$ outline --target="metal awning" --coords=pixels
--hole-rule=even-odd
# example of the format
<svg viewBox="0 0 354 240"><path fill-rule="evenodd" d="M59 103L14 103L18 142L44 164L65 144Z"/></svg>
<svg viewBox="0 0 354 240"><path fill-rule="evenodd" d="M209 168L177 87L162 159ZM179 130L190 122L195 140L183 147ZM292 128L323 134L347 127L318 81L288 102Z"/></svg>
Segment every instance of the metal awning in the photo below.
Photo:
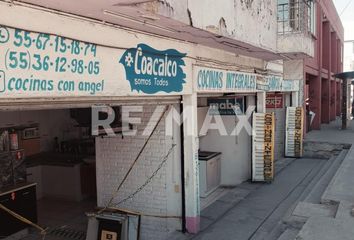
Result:
<svg viewBox="0 0 354 240"><path fill-rule="evenodd" d="M351 72L344 72L335 74L334 77L341 79L354 79L354 71L349 71Z"/></svg>

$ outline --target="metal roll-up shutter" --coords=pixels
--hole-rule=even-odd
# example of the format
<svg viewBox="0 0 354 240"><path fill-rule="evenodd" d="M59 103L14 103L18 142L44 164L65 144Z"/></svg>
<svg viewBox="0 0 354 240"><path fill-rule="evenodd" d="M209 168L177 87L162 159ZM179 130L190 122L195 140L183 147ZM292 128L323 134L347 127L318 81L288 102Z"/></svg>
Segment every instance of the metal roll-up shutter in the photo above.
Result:
<svg viewBox="0 0 354 240"><path fill-rule="evenodd" d="M253 126L252 149L252 181L272 181L274 177L274 113L253 113Z"/></svg>
<svg viewBox="0 0 354 240"><path fill-rule="evenodd" d="M274 112L275 116L275 137L274 156L275 160L278 160L284 157L285 145L285 132L286 112L286 107L281 107L283 108L267 109L267 113L271 113Z"/></svg>
<svg viewBox="0 0 354 240"><path fill-rule="evenodd" d="M87 108L93 105L101 105L120 106L127 105L125 106L136 105L163 105L176 104L180 103L181 96L162 96L164 97L155 96L151 97L147 96L138 96L136 97L108 97L86 98L65 98L61 99L55 98L41 98L19 99L8 99L0 101L0 111L10 111L33 110L58 109L81 108Z"/></svg>
<svg viewBox="0 0 354 240"><path fill-rule="evenodd" d="M286 129L285 152L285 156L288 157L302 157L303 153L303 124L304 112L302 107L288 107L286 113Z"/></svg>

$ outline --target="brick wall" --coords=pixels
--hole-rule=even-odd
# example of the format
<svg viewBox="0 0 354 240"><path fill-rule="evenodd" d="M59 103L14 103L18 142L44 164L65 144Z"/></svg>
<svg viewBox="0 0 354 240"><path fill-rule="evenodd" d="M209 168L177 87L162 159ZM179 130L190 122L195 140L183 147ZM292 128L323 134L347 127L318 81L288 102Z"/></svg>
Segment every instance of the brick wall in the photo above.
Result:
<svg viewBox="0 0 354 240"><path fill-rule="evenodd" d="M128 196L141 186L152 174L170 149L173 143L179 144L174 148L174 152L170 155L168 161L151 182L139 193L132 199L116 207L142 212L146 214L153 214L165 216L181 216L180 169L180 137L178 126L173 129L173 137L169 136L165 136L165 121L161 121L156 131L153 135L142 155L114 201L116 203ZM104 206L109 200L131 165L148 136L141 135L147 125L152 129L155 123L149 123L150 118L155 110L156 106L144 106L142 113L133 113L129 115L132 117L141 117L141 124L133 126L138 130L137 136L125 136L97 138L96 145L97 182L98 194L98 206ZM141 228L141 239L165 239L170 232L180 228L180 220L176 219L164 219L148 217L142 217ZM160 108L159 113L152 118L157 120L162 113L164 109Z"/></svg>

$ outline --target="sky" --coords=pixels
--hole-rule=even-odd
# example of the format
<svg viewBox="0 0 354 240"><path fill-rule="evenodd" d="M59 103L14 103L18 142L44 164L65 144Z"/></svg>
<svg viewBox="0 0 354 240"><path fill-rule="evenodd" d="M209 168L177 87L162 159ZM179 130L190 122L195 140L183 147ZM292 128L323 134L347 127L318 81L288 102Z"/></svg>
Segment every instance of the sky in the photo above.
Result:
<svg viewBox="0 0 354 240"><path fill-rule="evenodd" d="M339 14L343 24L345 31L345 40L354 40L354 0L333 0L334 3L337 9L338 14Z"/></svg>

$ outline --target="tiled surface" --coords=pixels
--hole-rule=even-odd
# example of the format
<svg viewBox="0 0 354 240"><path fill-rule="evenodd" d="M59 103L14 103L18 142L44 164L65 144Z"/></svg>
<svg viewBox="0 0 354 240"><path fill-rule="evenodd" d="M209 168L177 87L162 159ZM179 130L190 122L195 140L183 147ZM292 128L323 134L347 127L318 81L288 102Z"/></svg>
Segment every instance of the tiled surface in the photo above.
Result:
<svg viewBox="0 0 354 240"><path fill-rule="evenodd" d="M85 212L93 211L96 205L96 201L92 200L88 200L81 202L72 202L59 200L49 199L43 199L38 202L38 223L41 227L46 228L49 233L53 229L59 229L57 228L68 229L73 229L79 231L86 231L87 225L87 218ZM42 236L35 230L31 230L31 234L28 235L20 240L33 240L42 239ZM66 238L61 238L52 236L49 234L44 238L48 240L55 239L68 239Z"/></svg>
<svg viewBox="0 0 354 240"><path fill-rule="evenodd" d="M217 200L224 196L226 194L230 191L230 189L221 187L217 189L208 196L205 198L200 198L200 202L201 210L205 209Z"/></svg>

